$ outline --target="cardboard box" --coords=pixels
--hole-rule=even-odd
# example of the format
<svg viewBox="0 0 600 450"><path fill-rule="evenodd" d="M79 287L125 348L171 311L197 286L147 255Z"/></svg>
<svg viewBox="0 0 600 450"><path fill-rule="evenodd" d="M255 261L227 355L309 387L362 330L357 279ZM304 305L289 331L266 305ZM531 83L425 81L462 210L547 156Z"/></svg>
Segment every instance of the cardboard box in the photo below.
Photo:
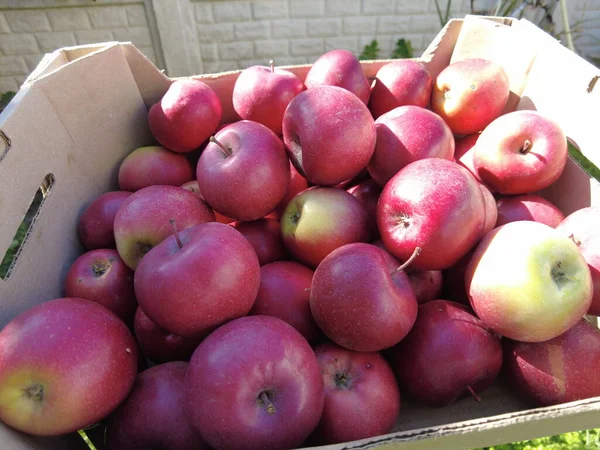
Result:
<svg viewBox="0 0 600 450"><path fill-rule="evenodd" d="M22 311L36 304L62 295L62 281L71 263L82 251L76 235L77 218L86 205L101 193L116 188L119 163L133 149L153 142L147 123L147 110L167 89L171 80L162 73L131 44L116 42L61 49L46 56L15 98L0 117L0 134L6 145L0 149L0 250L4 255L40 184L44 186L44 199L16 261L5 280L0 278L0 327ZM451 62L477 56L495 60L504 66L511 80L511 107L537 110L559 121L568 136L594 164L600 167L600 85L593 84L600 71L525 20L468 16L464 19L450 21L420 58L435 75ZM480 404L467 397L447 408L427 408L404 402L393 434L325 448L330 449L457 449L486 446L600 426L600 397L551 407L533 409L500 383L482 394ZM563 175L557 183L543 193L567 214L590 205L600 205L600 185L590 177L571 159ZM77 435L50 439L27 436L0 425L0 446L3 450L87 448ZM231 91L238 72L198 76L214 88L224 104L223 122L236 119L231 103ZM386 61L362 62L366 76L373 76ZM101 428L93 432L96 446L102 449L102 432ZM290 68L304 78L309 65Z"/></svg>

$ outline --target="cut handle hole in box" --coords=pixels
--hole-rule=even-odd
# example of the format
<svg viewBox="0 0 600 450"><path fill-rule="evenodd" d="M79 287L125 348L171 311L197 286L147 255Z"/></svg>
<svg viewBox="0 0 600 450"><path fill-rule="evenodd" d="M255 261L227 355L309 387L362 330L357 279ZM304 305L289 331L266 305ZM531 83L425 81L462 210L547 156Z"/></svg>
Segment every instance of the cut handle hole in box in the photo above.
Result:
<svg viewBox="0 0 600 450"><path fill-rule="evenodd" d="M50 173L45 176L36 192L32 201L22 221L14 234L13 239L2 259L0 266L0 279L7 280L10 276L15 266L20 254L30 235L35 225L36 221L49 194L55 182L54 174Z"/></svg>

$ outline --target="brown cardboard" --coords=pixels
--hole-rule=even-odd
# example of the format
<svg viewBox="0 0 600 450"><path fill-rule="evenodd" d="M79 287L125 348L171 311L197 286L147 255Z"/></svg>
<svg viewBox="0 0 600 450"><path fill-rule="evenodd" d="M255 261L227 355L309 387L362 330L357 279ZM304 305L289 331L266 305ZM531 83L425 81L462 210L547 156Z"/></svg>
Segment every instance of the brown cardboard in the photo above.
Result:
<svg viewBox="0 0 600 450"><path fill-rule="evenodd" d="M0 117L0 130L10 139L10 149L0 153L0 254L4 254L40 183L47 174L53 174L55 180L9 278L0 282L0 326L30 306L62 295L61 285L69 265L82 251L76 237L75 226L80 212L100 193L116 187L116 175L120 162L133 148L153 142L146 121L147 109L163 95L171 81L130 43L105 43L96 45L61 49L45 57L14 100ZM600 166L600 131L591 121L600 116L600 82L593 92L587 92L590 80L600 72L528 22L511 19L467 17L463 20L451 20L432 42L421 58L434 76L452 61L474 56L490 57L503 65L510 77L515 108L535 108L559 121L569 136L589 159ZM385 436L321 448L331 450L346 448L417 449L459 449L492 445L598 426L600 422L600 397L547 408L532 408L499 383L481 394L480 404L469 397L443 409L412 405L404 399L394 432ZM600 204L600 187L571 160L561 179L544 193L567 213L585 206ZM77 435L53 439L30 438L0 425L0 449L85 449ZM231 92L239 71L197 76L215 89L223 104L225 122L236 119L231 103ZM365 75L373 76L386 61L362 62ZM289 67L303 79L310 65ZM102 449L102 438L95 444Z"/></svg>

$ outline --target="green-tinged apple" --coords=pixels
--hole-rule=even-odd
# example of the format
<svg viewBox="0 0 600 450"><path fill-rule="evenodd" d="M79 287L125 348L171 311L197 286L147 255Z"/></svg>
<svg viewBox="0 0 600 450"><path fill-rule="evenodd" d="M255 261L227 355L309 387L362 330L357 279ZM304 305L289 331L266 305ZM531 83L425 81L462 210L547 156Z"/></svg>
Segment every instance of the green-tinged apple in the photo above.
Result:
<svg viewBox="0 0 600 450"><path fill-rule="evenodd" d="M485 324L498 333L511 339L524 342L540 342L549 340L563 333L581 319L588 310L592 299L592 281L589 268L578 247L571 239L545 224L529 221L517 221L496 228L485 236L478 245L466 269L465 282L466 290L475 313Z"/></svg>
<svg viewBox="0 0 600 450"><path fill-rule="evenodd" d="M91 301L77 298L60 298L43 303L27 310L16 317L0 331L0 421L16 429L33 435L48 436L63 435L91 425L107 417L128 395L135 381L138 357L137 345L126 325L115 315L102 305Z"/></svg>
<svg viewBox="0 0 600 450"><path fill-rule="evenodd" d="M568 158L567 141L564 132L558 123L536 111L520 110L499 117L483 130L473 150L473 165L482 181L494 192L511 195L532 193L548 187L558 179L563 172Z"/></svg>
<svg viewBox="0 0 600 450"><path fill-rule="evenodd" d="M482 130L502 113L508 101L510 92L508 76L500 65L492 61L479 58L470 58L450 64L440 72L434 82L431 103L432 110L443 118L455 134L463 135L476 133Z"/></svg>
<svg viewBox="0 0 600 450"><path fill-rule="evenodd" d="M281 229L285 246L296 259L314 268L330 253L343 245L354 242L368 242L370 233L370 227L369 216L358 200L346 191L336 188L315 186L302 192L291 200L282 215L281 220Z"/></svg>
<svg viewBox="0 0 600 450"><path fill-rule="evenodd" d="M175 186L164 186L158 185L144 188L136 192L126 199L117 212L114 223L114 231L117 249L120 256L128 267L135 270L139 262L148 251L174 232L170 220L175 220L180 230L197 224L215 221L214 213L207 204L191 191Z"/></svg>

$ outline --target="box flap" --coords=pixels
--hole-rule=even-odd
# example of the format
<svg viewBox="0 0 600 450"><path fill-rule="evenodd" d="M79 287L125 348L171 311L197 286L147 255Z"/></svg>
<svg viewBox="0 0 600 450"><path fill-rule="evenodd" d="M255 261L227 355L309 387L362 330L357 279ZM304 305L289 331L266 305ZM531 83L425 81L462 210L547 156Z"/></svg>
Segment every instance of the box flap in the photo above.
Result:
<svg viewBox="0 0 600 450"><path fill-rule="evenodd" d="M115 45L78 59L76 63L68 63L38 78L23 88L0 117L0 128L10 140L11 146L0 160L0 256L4 255L40 184L49 174L54 181L8 278L0 281L0 296L3 300L3 306L0 310L0 327L21 311L39 303L62 296L62 282L71 263L82 251L77 238L76 227L79 214L90 201L102 193L117 188L117 173L121 160L136 147L155 143L149 131L147 121L147 108L122 47ZM49 285L46 280L58 280Z"/></svg>

